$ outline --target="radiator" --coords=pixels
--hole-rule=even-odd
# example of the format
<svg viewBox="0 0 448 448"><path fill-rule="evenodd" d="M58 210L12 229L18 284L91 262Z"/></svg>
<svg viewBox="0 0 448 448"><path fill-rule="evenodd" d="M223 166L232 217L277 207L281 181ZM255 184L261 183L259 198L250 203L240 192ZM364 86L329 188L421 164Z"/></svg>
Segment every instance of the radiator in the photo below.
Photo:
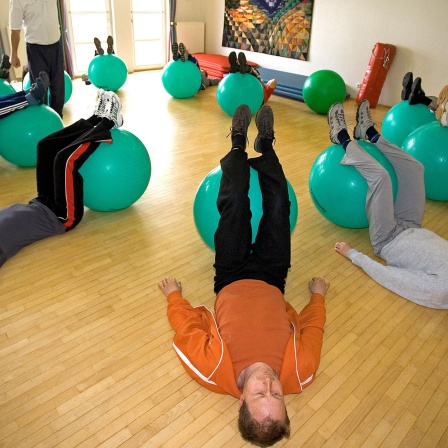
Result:
<svg viewBox="0 0 448 448"><path fill-rule="evenodd" d="M178 43L184 43L184 44L190 53L203 53L205 45L205 22L177 22L176 28L177 40Z"/></svg>

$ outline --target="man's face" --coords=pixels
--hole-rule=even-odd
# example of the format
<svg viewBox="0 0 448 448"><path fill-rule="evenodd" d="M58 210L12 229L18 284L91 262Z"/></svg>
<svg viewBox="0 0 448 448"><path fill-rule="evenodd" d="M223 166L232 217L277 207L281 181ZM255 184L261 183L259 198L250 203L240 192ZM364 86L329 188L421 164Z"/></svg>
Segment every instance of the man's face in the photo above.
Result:
<svg viewBox="0 0 448 448"><path fill-rule="evenodd" d="M262 421L268 417L276 421L285 420L286 412L283 393L282 386L274 370L268 366L264 365L254 370L246 380L244 386L242 394L240 398L240 406L245 401L253 418L258 421Z"/></svg>

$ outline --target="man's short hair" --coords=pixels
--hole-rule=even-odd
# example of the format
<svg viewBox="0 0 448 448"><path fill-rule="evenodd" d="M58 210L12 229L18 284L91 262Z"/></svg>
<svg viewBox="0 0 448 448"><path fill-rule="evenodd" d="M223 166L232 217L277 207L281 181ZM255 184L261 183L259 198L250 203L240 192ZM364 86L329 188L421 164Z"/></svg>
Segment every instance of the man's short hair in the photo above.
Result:
<svg viewBox="0 0 448 448"><path fill-rule="evenodd" d="M290 421L285 407L285 419L276 421L270 418L264 420L259 422L252 417L245 401L244 400L239 410L238 427L241 435L243 439L259 447L269 447L271 446L285 437L289 439L290 433Z"/></svg>

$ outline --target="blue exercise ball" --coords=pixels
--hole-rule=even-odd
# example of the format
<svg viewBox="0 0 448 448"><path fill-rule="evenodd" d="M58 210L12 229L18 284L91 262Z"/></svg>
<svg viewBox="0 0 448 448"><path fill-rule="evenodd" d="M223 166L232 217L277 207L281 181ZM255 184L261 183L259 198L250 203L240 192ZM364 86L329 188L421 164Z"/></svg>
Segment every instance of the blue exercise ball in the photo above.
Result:
<svg viewBox="0 0 448 448"><path fill-rule="evenodd" d="M36 166L37 160L37 144L43 138L53 133L62 129L64 125L59 115L52 109L45 105L27 107L16 111L0 120L0 134L2 137L0 140L0 155L9 162L21 167L32 167ZM12 138L3 138L8 135Z"/></svg>
<svg viewBox="0 0 448 448"><path fill-rule="evenodd" d="M128 71L126 64L122 59L114 54L105 54L103 55L96 55L89 64L88 71L88 76L93 85L98 88L111 91L117 91L123 86L127 79Z"/></svg>
<svg viewBox="0 0 448 448"><path fill-rule="evenodd" d="M11 94L16 93L16 90L12 87L8 81L2 78L0 78L0 96L3 96Z"/></svg>
<svg viewBox="0 0 448 448"><path fill-rule="evenodd" d="M317 158L311 168L309 179L309 189L312 200L318 211L328 220L340 226L350 228L363 228L368 227L368 220L366 212L366 205L367 183L363 176L352 166L343 165L339 164L346 153L341 145L335 144L324 150ZM395 196L397 188L397 182L395 172L391 164L381 152L372 144L365 141L359 141L360 146L380 163L390 174Z"/></svg>
<svg viewBox="0 0 448 448"><path fill-rule="evenodd" d="M217 206L217 201L222 175L222 171L220 165L207 174L200 184L195 196L193 208L194 219L196 227L202 239L210 248L214 250L214 235L218 226L220 217ZM262 216L262 197L259 184L257 171L250 167L250 185L249 190L250 206L252 214L251 223L253 240L254 242L257 233L260 220ZM293 231L297 221L298 215L298 204L296 196L291 184L287 181L289 197L291 203L290 212L290 220L291 232Z"/></svg>
<svg viewBox="0 0 448 448"><path fill-rule="evenodd" d="M73 88L72 80L67 72L64 71L64 92L65 90L64 99L64 104L68 102L72 94ZM30 76L28 72L24 77L23 82L23 90L28 90L31 86ZM50 95L50 88L48 91L48 99Z"/></svg>
<svg viewBox="0 0 448 448"><path fill-rule="evenodd" d="M310 109L319 114L327 114L331 106L337 102L343 102L346 97L346 86L342 77L337 73L331 70L318 70L306 78L302 89L302 93L304 101Z"/></svg>
<svg viewBox="0 0 448 448"><path fill-rule="evenodd" d="M416 129L403 142L402 148L416 159L422 163L424 167L424 177L426 196L428 199L440 201L448 201L448 127L440 125L439 121L434 121Z"/></svg>
<svg viewBox="0 0 448 448"><path fill-rule="evenodd" d="M382 134L386 139L400 147L408 135L420 126L427 124L436 120L435 115L428 107L422 104L409 105L408 101L401 101L392 107L386 114L383 120L382 127Z"/></svg>
<svg viewBox="0 0 448 448"><path fill-rule="evenodd" d="M127 131L119 129L111 129L113 143L107 143L103 142L84 164L80 170L84 180L84 205L93 210L105 212L120 210L130 206L142 196L148 186L151 174L151 164L149 155L143 143L133 134Z"/></svg>
<svg viewBox="0 0 448 448"><path fill-rule="evenodd" d="M165 66L162 72L162 83L166 91L175 98L182 99L189 98L195 95L198 91L201 85L202 80L200 71L197 65L188 60L184 62L180 59L175 60L177 61L171 61L167 64Z"/></svg>
<svg viewBox="0 0 448 448"><path fill-rule="evenodd" d="M250 108L252 115L255 114L262 105L264 100L264 93L262 85L258 78L249 73L243 74L238 72L226 75L219 83L216 92L217 101L222 110L232 117L235 111L240 105L245 104Z"/></svg>

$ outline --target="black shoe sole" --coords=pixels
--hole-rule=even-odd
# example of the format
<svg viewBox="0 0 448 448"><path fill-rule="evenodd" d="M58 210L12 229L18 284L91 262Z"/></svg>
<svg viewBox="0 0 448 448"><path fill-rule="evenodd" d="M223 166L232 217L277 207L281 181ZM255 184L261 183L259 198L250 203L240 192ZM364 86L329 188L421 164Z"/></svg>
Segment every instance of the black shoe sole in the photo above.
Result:
<svg viewBox="0 0 448 448"><path fill-rule="evenodd" d="M94 42L96 49L96 51L98 55L102 55L104 54L104 50L102 49L100 40L98 38L94 38Z"/></svg>
<svg viewBox="0 0 448 448"><path fill-rule="evenodd" d="M235 73L239 71L236 54L234 51L230 53L228 58L229 60L230 67L229 72L231 73Z"/></svg>
<svg viewBox="0 0 448 448"><path fill-rule="evenodd" d="M412 72L407 72L403 78L402 84L403 88L401 94L401 99L404 100L408 100L409 96L411 92L411 88L413 83L413 76Z"/></svg>
<svg viewBox="0 0 448 448"><path fill-rule="evenodd" d="M183 63L184 62L185 62L187 58L185 56L185 50L186 50L184 45L182 44L183 43L179 44L179 51L180 57Z"/></svg>
<svg viewBox="0 0 448 448"><path fill-rule="evenodd" d="M421 102L420 100L423 95L424 97L424 93L421 88L421 78L417 77L413 82L412 84L411 91L409 95L408 100L409 104L412 105L418 104Z"/></svg>
<svg viewBox="0 0 448 448"><path fill-rule="evenodd" d="M114 54L113 44L114 42L112 36L108 36L107 41L108 46L107 49L107 53L110 54Z"/></svg>
<svg viewBox="0 0 448 448"><path fill-rule="evenodd" d="M179 57L179 52L178 45L177 43L173 43L172 46L172 50L173 60L176 61Z"/></svg>
<svg viewBox="0 0 448 448"><path fill-rule="evenodd" d="M247 62L244 53L239 52L241 53L238 54L239 70L241 74L245 74L247 71Z"/></svg>

